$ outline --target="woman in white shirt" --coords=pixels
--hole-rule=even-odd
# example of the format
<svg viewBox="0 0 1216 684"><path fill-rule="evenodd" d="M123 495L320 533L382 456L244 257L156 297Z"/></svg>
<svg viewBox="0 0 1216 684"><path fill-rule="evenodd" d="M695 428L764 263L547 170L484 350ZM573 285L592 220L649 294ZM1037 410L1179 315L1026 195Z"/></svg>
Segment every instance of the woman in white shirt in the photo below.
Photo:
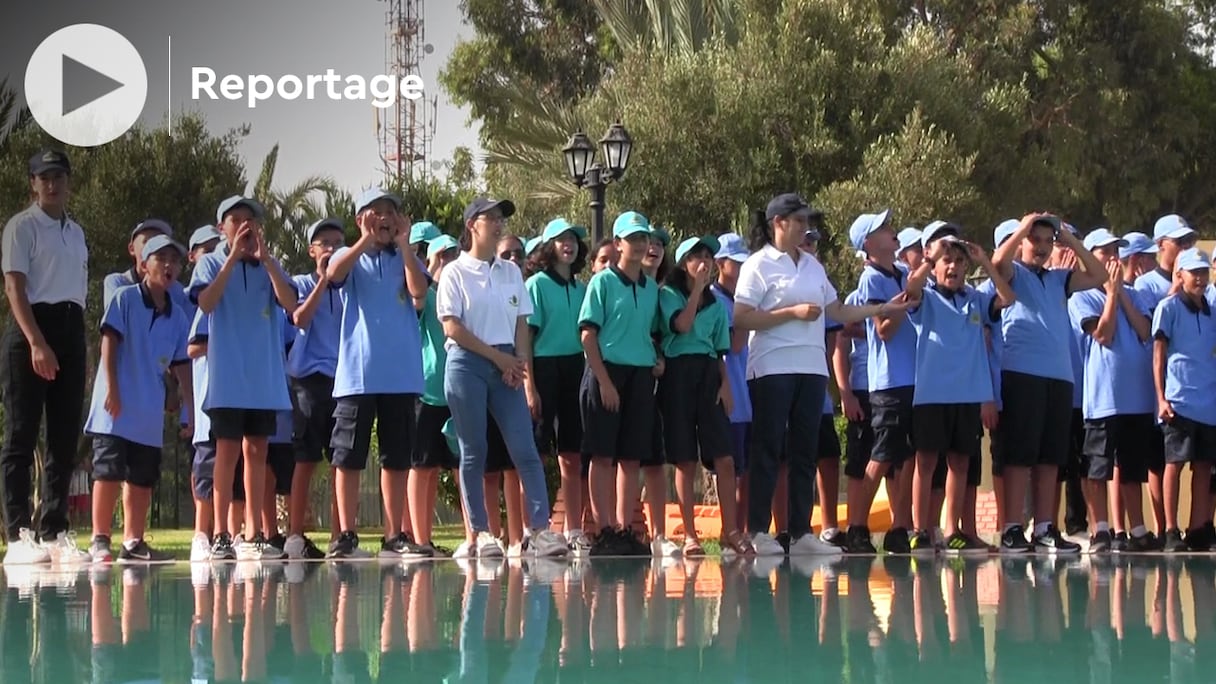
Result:
<svg viewBox="0 0 1216 684"><path fill-rule="evenodd" d="M523 554L541 556L563 556L569 552L565 540L548 530L550 511L543 467L533 437L531 417L524 392L524 374L531 351L527 318L532 312L532 304L519 267L496 255L496 247L515 205L509 201L477 198L464 210L465 230L461 238L462 254L446 268L437 293L437 311L446 335L445 393L460 446L460 488L474 541L470 550L479 557L501 557L504 551L500 542L490 534L483 482L488 449L487 420L491 416L500 430L523 487L530 535L525 539Z"/></svg>
<svg viewBox="0 0 1216 684"><path fill-rule="evenodd" d="M892 314L902 315L909 306L902 298L881 305L853 306L841 304L819 260L798 248L809 226L810 206L800 197L793 193L776 196L767 206L764 222L751 228L752 254L742 266L735 293L734 326L750 331L747 376L753 408L747 522L758 555L783 555L784 549L770 534L772 501L780 457L788 441L790 555L839 554L840 548L821 542L809 529L814 499L815 465L818 434L828 375L825 351L824 315L845 324L871 317Z"/></svg>

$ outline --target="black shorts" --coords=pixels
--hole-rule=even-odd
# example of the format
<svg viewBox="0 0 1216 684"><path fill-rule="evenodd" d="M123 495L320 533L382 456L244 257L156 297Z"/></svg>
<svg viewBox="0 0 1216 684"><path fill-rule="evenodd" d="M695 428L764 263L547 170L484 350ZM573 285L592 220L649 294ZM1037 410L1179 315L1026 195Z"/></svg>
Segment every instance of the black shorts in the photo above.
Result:
<svg viewBox="0 0 1216 684"><path fill-rule="evenodd" d="M915 406L913 411L914 443L917 451L935 452L939 454L955 453L969 457L980 452L982 434L981 405L977 403L923 404Z"/></svg>
<svg viewBox="0 0 1216 684"><path fill-rule="evenodd" d="M931 479L931 490L941 490L945 488L948 474L948 460L946 452L939 452Z"/></svg>
<svg viewBox="0 0 1216 684"><path fill-rule="evenodd" d="M194 444L194 458L192 463L193 487L195 497L202 500L209 501L213 499L214 473L216 457L216 447L213 441ZM238 458L234 471L232 501L242 502L246 499L243 481L243 458Z"/></svg>
<svg viewBox="0 0 1216 684"><path fill-rule="evenodd" d="M1161 436L1156 428L1154 416L1150 414L1127 414L1086 421L1083 454L1087 465L1083 477L1092 480L1109 481L1113 479L1115 467L1118 466L1121 483L1142 484L1148 482L1148 465L1154 441L1160 442Z"/></svg>
<svg viewBox="0 0 1216 684"><path fill-rule="evenodd" d="M488 474L515 470L516 468L506 445L505 440L497 423L493 416L487 413L486 423L487 429L487 454L484 472Z"/></svg>
<svg viewBox="0 0 1216 684"><path fill-rule="evenodd" d="M267 458L268 472L275 477L275 495L290 496L295 463L295 449L291 443L272 443L268 445Z"/></svg>
<svg viewBox="0 0 1216 684"><path fill-rule="evenodd" d="M542 457L556 453L577 453L581 450L583 428L579 405L579 391L585 369L584 356L580 354L551 357L533 357L534 382L541 402L541 421L535 424L535 433L538 450Z"/></svg>
<svg viewBox="0 0 1216 684"><path fill-rule="evenodd" d="M124 482L138 487L149 488L153 487L159 479L162 457L162 448L136 443L117 436L101 434L91 434L92 444L93 479L97 481L116 482Z"/></svg>
<svg viewBox="0 0 1216 684"><path fill-rule="evenodd" d="M609 411L602 406L599 382L590 367L585 370L580 390L580 404L584 431L582 449L597 458L611 458L615 461L632 461L644 466L662 464L654 455L653 432L656 410L655 383L650 366L625 366L604 362L605 369L619 396L620 404L617 412Z"/></svg>
<svg viewBox="0 0 1216 684"><path fill-rule="evenodd" d="M448 406L433 406L424 402L418 402L416 437L412 451L411 466L415 468L436 468L453 470L459 467L459 456L453 453L443 432L443 425L452 417Z"/></svg>
<svg viewBox="0 0 1216 684"><path fill-rule="evenodd" d="M877 462L889 464L894 467L901 465L912 455L913 405L914 387L906 386L871 392L870 397L874 435L874 444L870 459Z"/></svg>
<svg viewBox="0 0 1216 684"><path fill-rule="evenodd" d="M334 431L334 411L336 403L332 396L335 379L319 372L304 377L290 379L293 403L293 443L295 461L303 463L318 463L324 458L331 459L330 441Z"/></svg>
<svg viewBox="0 0 1216 684"><path fill-rule="evenodd" d="M330 442L334 466L350 470L364 470L366 466L374 423L376 427L380 464L383 469L399 471L408 470L414 441L416 394L375 394L350 396L337 399L334 412L335 428Z"/></svg>
<svg viewBox="0 0 1216 684"><path fill-rule="evenodd" d="M846 430L845 461L844 474L851 479L862 479L873 449L874 441L874 432L872 422L872 414L868 390L854 390L853 395L857 400L863 413L861 420L849 420Z"/></svg>
<svg viewBox="0 0 1216 684"><path fill-rule="evenodd" d="M1207 463L1213 460L1213 455L1216 450L1216 426L1203 424L1176 414L1173 419L1163 427L1164 437L1164 459L1167 464L1184 463Z"/></svg>
<svg viewBox="0 0 1216 684"><path fill-rule="evenodd" d="M730 457L733 445L728 416L718 398L721 381L718 359L705 355L687 355L667 358L663 376L658 384L657 402L660 409L666 459L668 463L677 464L701 461L711 465L716 458Z"/></svg>
<svg viewBox="0 0 1216 684"><path fill-rule="evenodd" d="M817 460L840 460L842 454L840 441L836 430L834 414L824 414L821 418L818 439L818 451Z"/></svg>
<svg viewBox="0 0 1216 684"><path fill-rule="evenodd" d="M217 440L239 440L245 437L269 437L277 433L277 420L276 411L263 409L219 408L206 409L211 425L211 436Z"/></svg>
<svg viewBox="0 0 1216 684"><path fill-rule="evenodd" d="M1057 480L1062 483L1073 479L1084 478L1088 468L1088 463L1084 456L1085 442L1085 422L1082 409L1075 407L1072 411L1069 432L1068 454L1065 464L1059 470Z"/></svg>
<svg viewBox="0 0 1216 684"><path fill-rule="evenodd" d="M1002 371L1001 466L1028 467L1040 465L1066 467L1070 450L1073 386L1071 382L1011 371Z"/></svg>

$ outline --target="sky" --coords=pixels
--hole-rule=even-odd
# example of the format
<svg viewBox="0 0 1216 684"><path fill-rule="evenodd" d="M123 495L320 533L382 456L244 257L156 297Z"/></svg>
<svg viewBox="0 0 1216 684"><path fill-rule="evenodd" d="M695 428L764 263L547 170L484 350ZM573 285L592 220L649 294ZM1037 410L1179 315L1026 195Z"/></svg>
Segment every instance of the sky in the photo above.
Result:
<svg viewBox="0 0 1216 684"><path fill-rule="evenodd" d="M209 0L200 3L181 0L64 0L51 3L22 3L20 8L4 10L7 19L0 28L0 75L22 92L29 57L42 40L61 27L82 22L102 24L122 33L139 51L148 72L148 94L140 122L149 125L163 124L170 109L177 115L191 110L203 113L209 129L217 135L246 123L252 130L240 147L250 181L256 176L263 158L277 142L281 146L274 185L285 188L311 175L325 174L353 193L380 180L382 167L371 101L262 101L253 110L243 101L191 100L191 69L206 65L220 74L265 74L269 76L323 74L330 68L341 75L371 77L385 73L387 1L381 0ZM425 39L435 50L422 60L419 71L427 100L439 96L431 160L449 160L456 146L469 146L480 159L476 129L468 125L468 111L451 105L437 78L459 38L471 36L472 28L462 24L457 0L425 0L423 14Z"/></svg>

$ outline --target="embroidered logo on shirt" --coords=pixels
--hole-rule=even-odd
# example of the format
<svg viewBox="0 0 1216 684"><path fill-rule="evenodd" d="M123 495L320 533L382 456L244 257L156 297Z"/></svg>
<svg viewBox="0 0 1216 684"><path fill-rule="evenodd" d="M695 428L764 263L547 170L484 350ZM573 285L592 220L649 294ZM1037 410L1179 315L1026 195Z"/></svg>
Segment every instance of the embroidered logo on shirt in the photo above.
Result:
<svg viewBox="0 0 1216 684"><path fill-rule="evenodd" d="M513 307L517 307L519 303L518 297L515 295L511 295L508 300L509 305Z"/></svg>
<svg viewBox="0 0 1216 684"><path fill-rule="evenodd" d="M262 310L261 314L263 318L268 319L270 318L270 307L266 307Z"/></svg>
<svg viewBox="0 0 1216 684"><path fill-rule="evenodd" d="M977 325L981 323L979 311L972 311L970 315L970 322Z"/></svg>
<svg viewBox="0 0 1216 684"><path fill-rule="evenodd" d="M169 358L165 356L158 357L158 363L159 367L163 370L167 369L169 365Z"/></svg>

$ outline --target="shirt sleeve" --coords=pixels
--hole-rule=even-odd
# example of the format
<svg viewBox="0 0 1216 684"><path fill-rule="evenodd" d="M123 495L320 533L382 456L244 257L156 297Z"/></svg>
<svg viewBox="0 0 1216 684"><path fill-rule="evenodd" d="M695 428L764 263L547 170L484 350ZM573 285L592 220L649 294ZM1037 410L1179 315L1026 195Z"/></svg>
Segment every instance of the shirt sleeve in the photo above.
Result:
<svg viewBox="0 0 1216 684"><path fill-rule="evenodd" d="M191 302L197 305L200 293L213 282L220 270L223 257L214 253L203 256L195 265L188 290L188 294Z"/></svg>
<svg viewBox="0 0 1216 684"><path fill-rule="evenodd" d="M719 356L726 356L730 351L731 340L730 337L730 325L725 305L721 302L717 302L715 309L717 309L712 341L714 348Z"/></svg>
<svg viewBox="0 0 1216 684"><path fill-rule="evenodd" d="M767 285L759 271L757 264L759 263L756 259L750 258L741 265L740 274L736 285L735 300L736 304L743 304L758 309L767 292Z"/></svg>
<svg viewBox="0 0 1216 684"><path fill-rule="evenodd" d="M205 343L209 335L209 315L205 313L200 308L196 313L189 335L189 343Z"/></svg>
<svg viewBox="0 0 1216 684"><path fill-rule="evenodd" d="M824 282L824 301L825 305L830 304L839 299L839 293L824 270L823 274Z"/></svg>
<svg viewBox="0 0 1216 684"><path fill-rule="evenodd" d="M297 292L298 296L297 302L302 305L315 288L315 284L311 275L298 275L292 277L291 280Z"/></svg>
<svg viewBox="0 0 1216 684"><path fill-rule="evenodd" d="M180 320L180 328L174 353L173 359L171 365L181 363L185 363L190 361L187 351L191 321L183 311ZM181 420L185 421L187 417L183 416Z"/></svg>
<svg viewBox="0 0 1216 684"><path fill-rule="evenodd" d="M984 319L983 322L985 326L989 326L999 321L1001 317L1001 310L997 305L997 298L994 292L982 292L978 290L973 290L973 296L980 307L980 311L983 312Z"/></svg>
<svg viewBox="0 0 1216 684"><path fill-rule="evenodd" d="M533 314L534 310L533 302L529 291L522 277L522 272L512 277L517 279L514 286L517 290L520 303L518 313L518 317L529 317Z"/></svg>
<svg viewBox="0 0 1216 684"><path fill-rule="evenodd" d="M1074 328L1083 332L1087 321L1100 318L1104 304L1100 299L1087 292L1075 293L1068 301L1069 314Z"/></svg>
<svg viewBox="0 0 1216 684"><path fill-rule="evenodd" d="M107 300L100 327L103 333L107 331L117 335L119 339L124 339L127 333L128 327L126 317L126 311L127 307L124 301L127 297L121 296L121 290L120 295Z"/></svg>
<svg viewBox="0 0 1216 684"><path fill-rule="evenodd" d="M32 257L34 235L30 223L19 217L14 217L5 225L0 243L0 266L4 273L20 273L28 275Z"/></svg>
<svg viewBox="0 0 1216 684"><path fill-rule="evenodd" d="M463 320L464 308L464 299L458 282L459 274L456 264L452 263L447 267L445 277L440 278L437 290L436 309L437 316L441 321L450 317Z"/></svg>
<svg viewBox="0 0 1216 684"><path fill-rule="evenodd" d="M544 314L543 288L541 287L539 275L534 275L525 282L525 286L529 297L532 303L532 311L528 318L528 325L539 330L544 328L546 322Z"/></svg>
<svg viewBox="0 0 1216 684"><path fill-rule="evenodd" d="M863 270L858 282L858 294L861 304L879 304L887 302L890 298L886 293L882 285L882 281L886 278L872 268L867 268Z"/></svg>
<svg viewBox="0 0 1216 684"><path fill-rule="evenodd" d="M669 286L664 286L659 290L660 332L665 335L676 335L677 333L674 328L674 320L683 310L688 302L679 291Z"/></svg>
<svg viewBox="0 0 1216 684"><path fill-rule="evenodd" d="M119 288L127 284L125 278L122 274L112 273L105 276L103 280L103 303L109 303Z"/></svg>
<svg viewBox="0 0 1216 684"><path fill-rule="evenodd" d="M1153 339L1161 339L1167 341L1173 337L1174 313L1174 296L1164 300L1157 308L1153 317L1152 330L1152 335Z"/></svg>
<svg viewBox="0 0 1216 684"><path fill-rule="evenodd" d="M603 278L598 274L590 280L578 317L578 325L580 329L586 328L601 329L604 323L605 314L603 292Z"/></svg>

